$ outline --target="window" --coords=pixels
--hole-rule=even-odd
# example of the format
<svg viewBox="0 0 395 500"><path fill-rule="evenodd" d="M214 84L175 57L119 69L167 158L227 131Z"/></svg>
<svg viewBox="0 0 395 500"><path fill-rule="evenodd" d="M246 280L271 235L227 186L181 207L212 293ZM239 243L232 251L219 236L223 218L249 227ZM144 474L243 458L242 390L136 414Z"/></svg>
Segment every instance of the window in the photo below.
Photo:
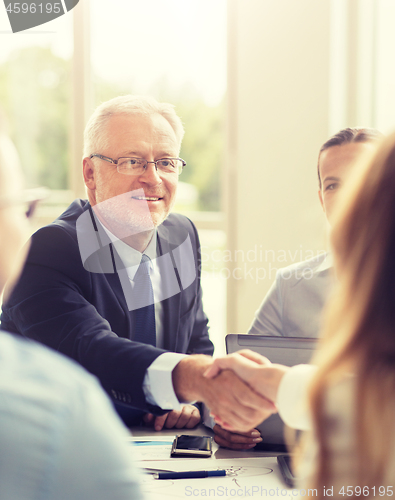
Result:
<svg viewBox="0 0 395 500"><path fill-rule="evenodd" d="M106 0L83 0L71 12L49 23L18 34L11 34L5 10L1 9L0 27L10 32L0 34L0 104L10 121L10 131L19 151L29 186L45 185L52 190L50 199L40 207L38 223L43 225L55 219L76 196L84 196L80 164L83 126L90 113L100 102L125 93L149 94L161 101L172 102L184 122L186 133L180 155L188 162L181 178L175 210L187 214L196 224L200 232L202 247L208 258L204 263L203 278L205 308L222 347L225 328L225 283L211 265L211 253L226 243L222 224L220 180L225 137L224 126L226 79L226 0L152 0L148 2L121 0L111 4Z"/></svg>
<svg viewBox="0 0 395 500"><path fill-rule="evenodd" d="M16 34L0 32L0 107L7 116L11 135L18 149L28 184L32 186L43 185L55 190L66 190L69 186L68 172L70 160L69 151L70 106L71 98L71 81L70 76L72 51L72 16L68 15L59 18L41 27ZM1 9L1 15L6 13Z"/></svg>

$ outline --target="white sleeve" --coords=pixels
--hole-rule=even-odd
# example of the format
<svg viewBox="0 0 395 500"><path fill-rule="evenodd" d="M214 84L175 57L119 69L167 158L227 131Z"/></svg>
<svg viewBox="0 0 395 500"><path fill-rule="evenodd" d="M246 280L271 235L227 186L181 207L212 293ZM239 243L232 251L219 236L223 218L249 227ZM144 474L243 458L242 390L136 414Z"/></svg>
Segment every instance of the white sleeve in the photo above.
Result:
<svg viewBox="0 0 395 500"><path fill-rule="evenodd" d="M276 402L279 414L286 425L293 428L301 430L311 430L311 420L308 408L308 399L307 397L309 384L316 371L316 367L312 365L297 365L289 369L281 380L279 388Z"/></svg>
<svg viewBox="0 0 395 500"><path fill-rule="evenodd" d="M202 416L202 421L205 426L211 429L213 429L213 428L215 424L214 418L210 415L210 410L203 402L202 404L202 409L203 407Z"/></svg>
<svg viewBox="0 0 395 500"><path fill-rule="evenodd" d="M157 357L148 368L143 381L143 390L147 401L151 404L158 406L164 410L177 410L181 409L180 403L189 403L186 401L179 402L174 390L172 380L172 372L175 367L186 355L177 353L166 352Z"/></svg>
<svg viewBox="0 0 395 500"><path fill-rule="evenodd" d="M281 289L281 276L278 272L276 279L264 299L259 309L256 311L254 320L248 331L248 334L257 334L271 336L283 336L282 312Z"/></svg>

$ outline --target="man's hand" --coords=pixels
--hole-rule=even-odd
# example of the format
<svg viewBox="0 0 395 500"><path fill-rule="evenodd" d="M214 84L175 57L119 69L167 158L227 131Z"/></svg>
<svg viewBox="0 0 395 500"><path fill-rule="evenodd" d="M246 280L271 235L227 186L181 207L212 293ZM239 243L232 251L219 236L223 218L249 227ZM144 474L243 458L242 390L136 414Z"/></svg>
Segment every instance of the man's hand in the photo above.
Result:
<svg viewBox="0 0 395 500"><path fill-rule="evenodd" d="M213 428L215 434L214 439L216 443L222 447L239 450L248 449L255 447L257 443L261 442L262 440L260 432L256 429L244 433L240 432L236 433L225 430L220 425L216 424Z"/></svg>
<svg viewBox="0 0 395 500"><path fill-rule="evenodd" d="M189 401L197 400L205 403L220 425L228 430L246 432L250 430L277 411L273 403L253 390L233 372L226 369L218 373L221 367L217 370L215 378L209 379L203 375L213 363L212 357L203 355L191 355L182 359L173 370L173 384L178 400Z"/></svg>
<svg viewBox="0 0 395 500"><path fill-rule="evenodd" d="M220 358L215 359L211 367L205 372L205 376L210 378L214 377L214 381L223 370L232 370L253 389L264 397L274 402L276 401L278 389L283 376L289 368L285 366L277 364L271 364L268 359L250 350L241 350L236 353Z"/></svg>
<svg viewBox="0 0 395 500"><path fill-rule="evenodd" d="M188 404L182 406L182 410L173 410L161 416L156 417L150 413L144 414L143 420L146 425L153 426L156 431L160 431L164 428L170 429L175 428L179 429L184 428L191 429L195 427L199 424L201 419L199 410L195 406Z"/></svg>

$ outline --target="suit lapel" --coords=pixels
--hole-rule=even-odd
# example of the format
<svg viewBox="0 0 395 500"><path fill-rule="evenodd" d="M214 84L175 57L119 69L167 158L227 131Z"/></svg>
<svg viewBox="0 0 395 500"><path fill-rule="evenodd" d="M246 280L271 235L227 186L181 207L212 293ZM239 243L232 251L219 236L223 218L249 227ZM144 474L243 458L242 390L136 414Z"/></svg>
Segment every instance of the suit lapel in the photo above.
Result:
<svg viewBox="0 0 395 500"><path fill-rule="evenodd" d="M169 229L163 224L159 226L157 235L158 255L164 255L169 254L173 263L174 273L176 274L181 292L174 295L163 301L162 302L164 322L164 349L177 352L178 336L178 331L180 316L180 312L182 289L177 270L176 265L171 252L172 248L170 241ZM162 276L166 274L165 272Z"/></svg>
<svg viewBox="0 0 395 500"><path fill-rule="evenodd" d="M110 248L114 265L114 272L111 274L106 274L105 276L109 284L113 290L121 307L124 311L127 324L127 331L129 332L128 339L134 339L134 317L133 315L134 311L132 311L128 304L128 298L133 297L131 285L127 272L121 259L112 243L109 243Z"/></svg>
<svg viewBox="0 0 395 500"><path fill-rule="evenodd" d="M157 249L158 255L169 255L172 261L173 267L173 271L177 279L181 292L174 295L162 301L163 312L164 344L164 349L171 351L177 352L178 336L182 290L181 282L175 261L172 254L173 247L177 247L177 244L171 245L171 232L169 228L162 224L158 227L157 242ZM125 297L130 296L127 292L130 282L121 260L106 234L97 221L93 214L92 229L95 233L99 232L100 235L96 234L101 240L104 251L108 251L108 247L110 248L111 256L114 266L114 273L108 272L102 273L104 277L113 291L122 309L125 313L126 319L128 323L129 338L133 339L133 311L129 311ZM163 279L167 273L161 273ZM89 210L90 205L84 209ZM94 214L93 210L89 211ZM117 264L119 260L120 265Z"/></svg>
<svg viewBox="0 0 395 500"><path fill-rule="evenodd" d="M127 304L126 297L132 296L131 289L131 285L127 273L125 269L120 269L117 273L111 274L106 274L105 277L107 281L111 287L125 315L125 320L127 324L128 338L133 340L134 336L134 311L130 310Z"/></svg>
<svg viewBox="0 0 395 500"><path fill-rule="evenodd" d="M133 339L133 323L129 309L125 298L131 295L128 291L128 287L131 287L126 271L123 267L122 262L109 238L98 221L89 203L88 203L84 210L90 210L93 234L100 239L103 250L107 254L105 257L105 261L108 261L111 255L112 266L113 272L108 272L108 263L106 262L106 271L101 273L108 283L125 315L125 320L127 323L128 338Z"/></svg>

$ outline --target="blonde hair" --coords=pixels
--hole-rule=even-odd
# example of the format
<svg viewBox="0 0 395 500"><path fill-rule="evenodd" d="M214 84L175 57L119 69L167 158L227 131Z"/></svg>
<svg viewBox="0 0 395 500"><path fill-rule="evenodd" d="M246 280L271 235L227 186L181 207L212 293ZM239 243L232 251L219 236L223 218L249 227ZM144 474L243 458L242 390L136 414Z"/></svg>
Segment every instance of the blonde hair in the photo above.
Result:
<svg viewBox="0 0 395 500"><path fill-rule="evenodd" d="M364 166L363 170L354 171L342 193L332 233L332 242L339 283L325 311L324 328L319 350L314 361L319 367L310 390L310 399L313 421L314 433L319 445L319 457L313 482L315 487L321 488L335 478L331 477L332 463L325 430L325 404L327 392L330 386L351 370L355 377L355 417L354 428L356 432L356 478L348 478L361 486L380 485L386 471L386 461L390 454L394 436L395 394L395 134L385 140L373 159Z"/></svg>
<svg viewBox="0 0 395 500"><path fill-rule="evenodd" d="M174 131L178 143L180 148L184 132L183 123L176 113L173 105L166 103L160 103L153 98L148 96L142 96L126 95L117 97L105 102L98 106L90 118L86 126L84 133L84 141L83 156L84 158L100 150L107 145L106 126L110 118L115 115L126 114L133 114L131 115L141 114L145 115L158 114L162 115L169 123Z"/></svg>

